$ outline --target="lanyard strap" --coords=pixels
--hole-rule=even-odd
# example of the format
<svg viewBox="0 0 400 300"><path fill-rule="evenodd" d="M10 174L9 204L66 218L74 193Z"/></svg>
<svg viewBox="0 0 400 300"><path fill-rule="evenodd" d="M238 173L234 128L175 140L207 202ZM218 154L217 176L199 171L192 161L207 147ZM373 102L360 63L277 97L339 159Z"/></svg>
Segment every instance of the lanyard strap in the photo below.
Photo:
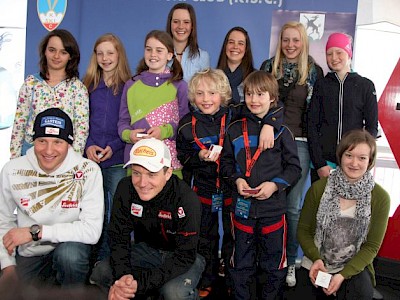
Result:
<svg viewBox="0 0 400 300"><path fill-rule="evenodd" d="M253 157L251 157L251 149L250 149L248 133L247 122L246 118L242 118L242 127L244 142L246 157L246 171L245 175L246 177L250 177L251 171L254 166L255 163L258 159L261 153L260 147L259 149L258 147Z"/></svg>
<svg viewBox="0 0 400 300"><path fill-rule="evenodd" d="M195 143L202 149L208 149L198 138L195 129L195 127L197 120L192 114L192 133ZM219 141L218 146L223 146L224 139L225 135L226 119L226 115L222 115L224 116L221 119L220 132L219 137ZM219 176L220 168L220 157L219 157L216 162L217 166L217 178L216 185L218 191L220 187L220 180Z"/></svg>

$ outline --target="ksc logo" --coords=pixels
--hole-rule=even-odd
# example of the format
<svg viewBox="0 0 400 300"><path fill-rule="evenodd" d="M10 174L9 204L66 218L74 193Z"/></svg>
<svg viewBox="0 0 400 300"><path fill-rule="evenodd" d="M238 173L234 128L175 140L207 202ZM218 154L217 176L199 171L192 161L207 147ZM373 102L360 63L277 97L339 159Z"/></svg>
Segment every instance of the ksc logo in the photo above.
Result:
<svg viewBox="0 0 400 300"><path fill-rule="evenodd" d="M67 4L67 0L37 0L37 8L38 14L40 21L45 28L49 31L53 31L59 26L63 19L66 12Z"/></svg>

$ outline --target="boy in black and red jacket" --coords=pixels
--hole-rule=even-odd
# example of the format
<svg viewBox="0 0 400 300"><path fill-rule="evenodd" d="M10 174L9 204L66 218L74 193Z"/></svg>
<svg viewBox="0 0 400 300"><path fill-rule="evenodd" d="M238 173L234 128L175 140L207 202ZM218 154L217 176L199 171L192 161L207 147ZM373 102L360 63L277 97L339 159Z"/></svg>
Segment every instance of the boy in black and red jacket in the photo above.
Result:
<svg viewBox="0 0 400 300"><path fill-rule="evenodd" d="M228 128L224 142L224 149L221 159L221 173L228 181L233 189L232 215L234 238L234 251L230 273L233 281L235 295L236 299L251 299L251 281L255 277L257 265L267 274L267 280L262 289L262 299L281 299L287 270L286 253L286 222L285 218L286 206L286 189L296 183L301 173L296 144L290 131L285 125L274 129L274 147L262 152L258 147L258 139L264 120L275 111L278 99L278 85L276 79L271 75L262 71L255 71L248 76L244 82L245 101L247 108L243 113L244 118L231 123Z"/></svg>

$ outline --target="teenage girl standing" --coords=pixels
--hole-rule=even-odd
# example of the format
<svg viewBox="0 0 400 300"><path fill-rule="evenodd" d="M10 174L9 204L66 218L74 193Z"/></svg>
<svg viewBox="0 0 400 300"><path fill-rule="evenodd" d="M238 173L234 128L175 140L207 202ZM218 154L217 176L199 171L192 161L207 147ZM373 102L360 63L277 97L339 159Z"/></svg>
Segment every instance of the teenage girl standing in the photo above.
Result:
<svg viewBox="0 0 400 300"><path fill-rule="evenodd" d="M121 96L125 82L130 78L131 74L130 69L123 44L119 38L113 34L108 33L99 37L95 43L93 51L87 71L83 81L89 92L90 113L89 126L89 134L85 149L85 153L88 158L98 163L102 170L105 201L105 209L103 231L102 236L99 242L101 246L96 260L101 260L110 254L106 235L106 231L112 206L113 197L119 181L126 175L126 171L122 168L125 143L119 138L117 125L119 118L119 112Z"/></svg>
<svg viewBox="0 0 400 300"><path fill-rule="evenodd" d="M172 166L175 174L181 177L181 165L177 158L176 144L175 139L179 119L189 112L187 93L187 84L183 79L183 74L181 66L174 54L174 49L172 39L165 31L154 30L147 34L145 41L144 57L139 63L137 70L137 74L125 84L123 94L121 100L120 115L120 119L118 123L118 131L121 137L126 143L124 160L126 163L129 159L129 152L133 144L143 138L156 138L164 141L170 150L172 158ZM171 61L171 68L167 65Z"/></svg>

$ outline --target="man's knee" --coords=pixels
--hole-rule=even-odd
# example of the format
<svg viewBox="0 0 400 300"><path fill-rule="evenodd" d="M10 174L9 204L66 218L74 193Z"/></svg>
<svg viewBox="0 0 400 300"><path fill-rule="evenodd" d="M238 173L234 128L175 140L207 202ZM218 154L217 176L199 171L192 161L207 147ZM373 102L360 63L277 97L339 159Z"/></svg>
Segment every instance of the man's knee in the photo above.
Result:
<svg viewBox="0 0 400 300"><path fill-rule="evenodd" d="M165 300L174 299L198 299L198 293L196 289L198 283L205 266L205 260L202 256L198 254L194 263L188 272L173 279L168 282L160 289L160 293L164 298Z"/></svg>
<svg viewBox="0 0 400 300"><path fill-rule="evenodd" d="M53 259L55 264L65 270L75 270L80 269L80 270L89 268L89 258L90 254L91 246L86 244L75 242L66 242L57 246L57 247L54 251L54 257Z"/></svg>
<svg viewBox="0 0 400 300"><path fill-rule="evenodd" d="M196 292L197 294L196 287L197 283L192 282L192 279L188 278L184 278L180 281L172 280L168 282L161 288L160 293L164 299L168 300L177 299L177 300L182 299L196 299Z"/></svg>

